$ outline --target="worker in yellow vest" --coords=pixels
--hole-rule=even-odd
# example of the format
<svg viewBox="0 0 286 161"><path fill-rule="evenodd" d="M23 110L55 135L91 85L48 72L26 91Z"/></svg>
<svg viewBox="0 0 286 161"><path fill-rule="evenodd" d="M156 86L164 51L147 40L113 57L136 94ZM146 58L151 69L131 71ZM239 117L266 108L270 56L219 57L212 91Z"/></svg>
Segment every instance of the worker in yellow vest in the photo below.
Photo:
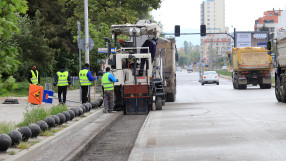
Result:
<svg viewBox="0 0 286 161"><path fill-rule="evenodd" d="M27 77L26 77L30 84L36 85L40 85L40 76L38 70L37 71L37 66L34 64L29 72L28 71Z"/></svg>
<svg viewBox="0 0 286 161"><path fill-rule="evenodd" d="M88 100L88 92L89 88L88 88L91 84L92 86L92 81L96 80L95 79L92 75L90 71L89 70L89 65L87 62L84 66L84 70L83 68L79 73L79 76L81 88L82 94L82 104L86 103Z"/></svg>
<svg viewBox="0 0 286 161"><path fill-rule="evenodd" d="M54 90L57 85L58 87L58 96L59 104L64 104L66 103L67 87L70 87L71 81L69 72L65 70L65 66L63 65L61 65L60 70L55 74L54 79L54 84L53 82ZM63 99L62 101L61 96L63 93Z"/></svg>
<svg viewBox="0 0 286 161"><path fill-rule="evenodd" d="M104 91L104 111L102 112L107 113L107 112L109 113L113 111L114 109L114 82L117 82L117 79L115 78L113 74L109 73L110 72L110 68L108 67L106 68L106 72L103 76L102 79L102 83Z"/></svg>

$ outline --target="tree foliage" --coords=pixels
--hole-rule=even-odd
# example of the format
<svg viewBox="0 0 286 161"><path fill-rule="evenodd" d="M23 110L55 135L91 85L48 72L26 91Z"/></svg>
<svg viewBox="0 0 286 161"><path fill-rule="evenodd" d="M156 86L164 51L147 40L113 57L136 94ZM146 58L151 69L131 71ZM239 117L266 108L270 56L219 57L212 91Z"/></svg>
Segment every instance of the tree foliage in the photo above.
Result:
<svg viewBox="0 0 286 161"><path fill-rule="evenodd" d="M200 61L200 56L199 47L197 46L193 46L191 42L184 41L184 46L183 51L185 52L179 52L180 55L179 60L178 62L180 66L194 64L192 63L196 62Z"/></svg>
<svg viewBox="0 0 286 161"><path fill-rule="evenodd" d="M9 75L13 74L17 80L23 80L28 68L33 64L37 65L44 76L53 76L61 64L65 65L72 75L78 75L78 66L77 21L81 21L81 33L83 36L84 22L84 0L77 1L67 0L1 0L0 5L1 10L0 14L0 73L7 78ZM101 48L106 46L103 37L111 37L110 28L111 24L118 24L133 23L137 20L151 18L150 13L151 10L159 8L162 0L89 0L89 34L95 44L94 48L90 53L90 61L91 67L94 71L100 67L96 60L105 58L105 54L97 54L97 48ZM82 60L85 60L83 55Z"/></svg>
<svg viewBox="0 0 286 161"><path fill-rule="evenodd" d="M16 70L19 63L20 62L15 59L18 54L17 47L16 49L16 44L6 42L10 39L10 38L12 34L19 31L18 27L17 26L17 22L18 18L17 13L22 13L24 14L27 10L28 9L27 2L24 0L1 0L0 3L0 73L4 72L9 74Z"/></svg>

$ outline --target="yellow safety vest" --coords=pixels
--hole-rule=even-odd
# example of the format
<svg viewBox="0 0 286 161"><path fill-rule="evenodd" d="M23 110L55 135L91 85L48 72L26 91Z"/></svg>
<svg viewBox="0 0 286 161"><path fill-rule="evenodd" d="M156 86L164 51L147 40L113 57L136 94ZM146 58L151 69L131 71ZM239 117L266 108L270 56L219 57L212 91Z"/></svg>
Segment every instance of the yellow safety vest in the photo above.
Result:
<svg viewBox="0 0 286 161"><path fill-rule="evenodd" d="M111 73L105 73L102 78L102 81L103 87L105 91L110 90L114 90L114 83L108 79L108 75Z"/></svg>
<svg viewBox="0 0 286 161"><path fill-rule="evenodd" d="M57 72L58 78L57 86L68 86L68 71L63 71L65 72Z"/></svg>
<svg viewBox="0 0 286 161"><path fill-rule="evenodd" d="M92 84L91 80L90 82L87 76L87 74L89 70L85 69L81 70L79 73L79 77L81 86L87 86Z"/></svg>
<svg viewBox="0 0 286 161"><path fill-rule="evenodd" d="M37 75L36 76L33 70L31 70L32 76L31 80L32 84L37 85L38 85L38 74L39 76L37 69L36 72Z"/></svg>

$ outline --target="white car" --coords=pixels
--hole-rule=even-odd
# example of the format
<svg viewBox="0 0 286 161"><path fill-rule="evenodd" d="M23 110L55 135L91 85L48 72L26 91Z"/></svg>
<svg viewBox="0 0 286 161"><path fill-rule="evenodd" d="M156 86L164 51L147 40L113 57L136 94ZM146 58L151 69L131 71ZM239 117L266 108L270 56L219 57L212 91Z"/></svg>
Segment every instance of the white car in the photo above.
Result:
<svg viewBox="0 0 286 161"><path fill-rule="evenodd" d="M218 85L219 85L219 78L217 73L215 72L217 71L205 71L203 74L201 83L202 85L206 84L210 84L215 83Z"/></svg>

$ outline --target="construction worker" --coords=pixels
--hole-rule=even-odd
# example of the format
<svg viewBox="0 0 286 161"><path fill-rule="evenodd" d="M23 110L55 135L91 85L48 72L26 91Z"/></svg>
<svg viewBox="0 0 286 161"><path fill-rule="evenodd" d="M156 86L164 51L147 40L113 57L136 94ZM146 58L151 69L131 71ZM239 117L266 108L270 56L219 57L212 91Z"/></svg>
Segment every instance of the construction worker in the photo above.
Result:
<svg viewBox="0 0 286 161"><path fill-rule="evenodd" d="M26 77L30 84L36 85L40 85L40 77L39 73L37 69L37 67L34 63L34 65L32 65L31 70L28 72L27 77Z"/></svg>
<svg viewBox="0 0 286 161"><path fill-rule="evenodd" d="M149 49L150 54L151 52L152 63L155 57L157 44L157 39L155 37L151 39L147 39L142 46L143 47L148 47ZM139 76L142 76L143 74L144 69L143 71L143 69L145 65L146 59L147 58L142 58L141 61L139 73ZM148 53L148 49L141 49L141 51L139 52L144 53Z"/></svg>
<svg viewBox="0 0 286 161"><path fill-rule="evenodd" d="M104 91L104 111L102 112L106 113L109 112L109 113L113 111L114 109L114 82L117 82L117 80L114 76L113 74L109 73L110 72L110 68L108 67L107 66L106 71L102 78L102 82Z"/></svg>
<svg viewBox="0 0 286 161"><path fill-rule="evenodd" d="M80 82L82 93L82 104L86 103L88 100L88 94L89 84L90 86L95 79L92 75L90 71L89 70L89 65L87 62L84 66L84 70L83 68L79 73L79 76Z"/></svg>
<svg viewBox="0 0 286 161"><path fill-rule="evenodd" d="M65 104L66 102L67 87L70 87L71 81L70 75L68 71L65 70L65 66L63 65L61 65L60 70L55 74L54 79L54 84L53 82L54 90L57 85L58 87L58 96L59 104ZM63 92L63 100L61 99L61 95Z"/></svg>

